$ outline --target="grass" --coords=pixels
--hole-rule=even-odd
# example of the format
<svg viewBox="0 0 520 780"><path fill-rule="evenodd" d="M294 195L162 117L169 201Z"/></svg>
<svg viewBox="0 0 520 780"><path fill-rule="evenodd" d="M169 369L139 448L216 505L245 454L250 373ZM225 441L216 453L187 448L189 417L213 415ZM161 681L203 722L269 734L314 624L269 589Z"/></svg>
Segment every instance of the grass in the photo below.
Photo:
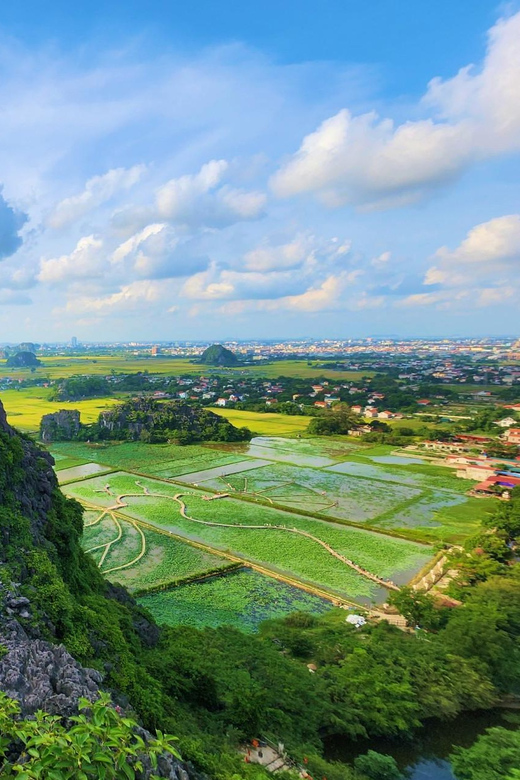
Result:
<svg viewBox="0 0 520 780"><path fill-rule="evenodd" d="M250 570L242 570L222 576L213 577L201 583L182 585L163 593L147 595L138 599L139 604L149 610L159 623L169 625L190 625L198 628L209 627L215 628L224 625L231 625L248 632L255 631L263 620L283 617L295 611L303 611L315 614L321 614L330 609L330 604L325 600L296 588Z"/></svg>
<svg viewBox="0 0 520 780"><path fill-rule="evenodd" d="M262 413L237 410L230 408L226 408L214 407L209 410L228 419L232 424L238 427L247 426L254 434L267 435L280 435L303 432L307 429L310 419L308 416L297 416L285 415L274 413Z"/></svg>
<svg viewBox="0 0 520 780"><path fill-rule="evenodd" d="M117 399L111 397L91 399L83 401L65 402L52 402L47 400L49 389L41 387L31 387L18 390L6 390L2 392L1 399L7 414L8 422L16 428L25 431L39 431L40 422L43 415L55 412L61 409L78 409L81 414L81 420L85 423L91 423L96 421L101 411L119 402Z"/></svg>
<svg viewBox="0 0 520 780"><path fill-rule="evenodd" d="M181 517L177 503L165 498L143 496L129 499L125 514L151 523L217 548L231 551L254 562L263 563L310 583L327 588L351 598L370 598L377 588L368 580L355 572L310 539L278 529L266 530L241 529L240 525L255 524L282 525L303 530L327 542L338 552L350 558L379 576L396 579L399 573L410 574L425 563L430 554L429 550L414 543L335 524L283 512L275 509L231 499L204 501L202 491L190 491L186 498L188 515L198 519L227 523L237 527L226 528L201 525ZM74 497L105 506L115 501L105 494L96 492L108 482L114 495L126 492L139 492L133 475L118 473L104 478L96 478L68 485L65 491ZM141 483L152 491L171 496L178 492L178 487L142 478Z"/></svg>

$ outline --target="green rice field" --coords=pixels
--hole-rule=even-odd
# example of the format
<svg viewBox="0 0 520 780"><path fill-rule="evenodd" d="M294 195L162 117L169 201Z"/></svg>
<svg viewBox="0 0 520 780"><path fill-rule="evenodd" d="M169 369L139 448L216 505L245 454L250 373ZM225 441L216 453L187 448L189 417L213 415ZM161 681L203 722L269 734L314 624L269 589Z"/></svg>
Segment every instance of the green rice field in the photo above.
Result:
<svg viewBox="0 0 520 780"><path fill-rule="evenodd" d="M372 598L378 586L337 559L313 540L282 528L250 529L240 528L245 525L285 526L309 533L333 547L339 554L344 555L378 576L406 580L431 557L431 549L416 543L312 518L230 498L208 501L201 490L187 490L183 496L190 517L207 522L225 523L230 527L221 527L197 523L181 516L179 502L170 500L181 490L176 486L120 472L67 485L67 493L83 501L103 507L113 506L118 495L126 493L138 494L125 499L124 514L224 551L229 551L248 560L268 566L319 587L323 587L349 598ZM161 495L145 495L144 488ZM106 491L106 484L110 485L110 496Z"/></svg>
<svg viewBox="0 0 520 780"><path fill-rule="evenodd" d="M84 461L92 461L113 468L124 470L128 469L141 473L156 475L162 478L167 478L205 469L236 462L244 458L241 455L197 445L182 446L163 444L152 445L135 442L127 442L120 444L91 444L84 442L53 443L50 450L54 457L67 457Z"/></svg>
<svg viewBox="0 0 520 780"><path fill-rule="evenodd" d="M230 625L248 632L255 631L263 620L283 617L295 611L309 612L313 614L322 614L330 609L330 603L324 599L251 570L244 569L221 576L216 576L201 582L182 585L160 593L151 594L138 598L138 603L150 611L158 623L173 626L182 624L202 628L208 626L214 628L224 625Z"/></svg>
<svg viewBox="0 0 520 780"><path fill-rule="evenodd" d="M140 526L118 514L88 510L85 514L84 523L83 546L86 551L91 551L94 558L109 580L123 584L131 591L153 589L228 567L231 563L227 558L211 553L165 534ZM100 565L101 558L105 549L103 545L111 545Z"/></svg>

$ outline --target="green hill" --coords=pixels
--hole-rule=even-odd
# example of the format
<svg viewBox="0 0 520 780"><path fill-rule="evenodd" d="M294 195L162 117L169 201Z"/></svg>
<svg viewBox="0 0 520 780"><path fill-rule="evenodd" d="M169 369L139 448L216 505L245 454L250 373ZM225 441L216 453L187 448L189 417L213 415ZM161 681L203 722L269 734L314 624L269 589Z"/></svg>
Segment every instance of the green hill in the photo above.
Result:
<svg viewBox="0 0 520 780"><path fill-rule="evenodd" d="M202 355L199 361L208 365L219 366L234 366L238 364L239 360L233 352L220 344L214 344L206 349L202 354Z"/></svg>

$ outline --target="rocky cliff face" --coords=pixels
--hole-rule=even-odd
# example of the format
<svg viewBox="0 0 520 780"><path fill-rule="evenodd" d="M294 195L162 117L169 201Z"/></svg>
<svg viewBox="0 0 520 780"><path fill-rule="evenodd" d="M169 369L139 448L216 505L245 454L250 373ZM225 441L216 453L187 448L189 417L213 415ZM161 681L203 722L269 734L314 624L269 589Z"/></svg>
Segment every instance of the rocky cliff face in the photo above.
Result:
<svg viewBox="0 0 520 780"><path fill-rule="evenodd" d="M81 428L80 417L80 412L77 410L59 410L58 412L45 415L42 418L40 426L40 438L45 444L54 441L69 441L77 438Z"/></svg>
<svg viewBox="0 0 520 780"><path fill-rule="evenodd" d="M4 654L0 661L0 687L9 697L17 700L20 704L22 717L27 717L39 710L68 717L76 712L79 697L84 697L92 701L97 697L103 678L97 670L82 668L62 645L56 645L30 635L21 624L32 618L31 600L19 594L19 588L12 582L9 587L3 586L0 592L0 644L4 649Z"/></svg>

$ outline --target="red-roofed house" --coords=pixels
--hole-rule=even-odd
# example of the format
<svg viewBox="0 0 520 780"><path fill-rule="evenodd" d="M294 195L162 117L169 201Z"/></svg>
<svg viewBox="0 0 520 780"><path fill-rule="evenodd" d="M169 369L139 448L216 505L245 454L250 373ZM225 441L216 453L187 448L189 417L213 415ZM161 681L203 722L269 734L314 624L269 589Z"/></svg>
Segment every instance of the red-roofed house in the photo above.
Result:
<svg viewBox="0 0 520 780"><path fill-rule="evenodd" d="M513 444L520 445L520 428L510 428L503 436L504 440L509 444Z"/></svg>

